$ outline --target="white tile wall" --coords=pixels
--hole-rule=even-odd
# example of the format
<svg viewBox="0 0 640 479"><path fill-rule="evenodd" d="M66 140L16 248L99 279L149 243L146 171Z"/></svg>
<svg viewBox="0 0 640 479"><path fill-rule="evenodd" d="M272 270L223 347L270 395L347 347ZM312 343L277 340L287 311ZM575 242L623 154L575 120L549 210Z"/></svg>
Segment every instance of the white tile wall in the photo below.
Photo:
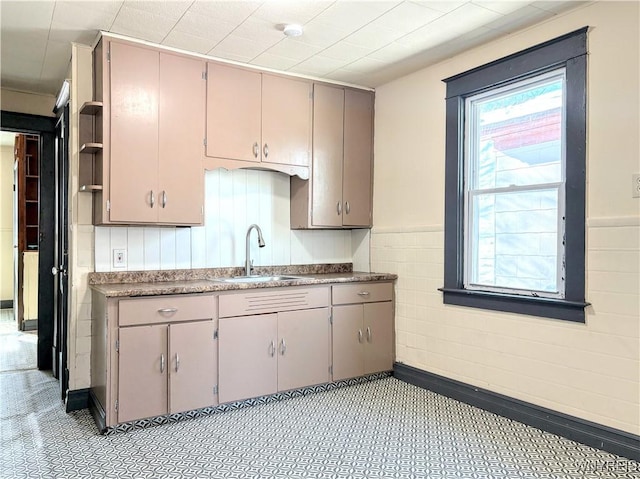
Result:
<svg viewBox="0 0 640 479"><path fill-rule="evenodd" d="M153 227L95 227L95 270L100 272L243 266L245 258L245 240L248 226L255 223L261 227L266 245L263 249L258 247L256 232L251 233L251 256L256 266L352 262L357 251L358 270L368 270L369 243L367 230L357 233L353 242L351 231L324 231L290 230L289 177L279 173L249 170L217 170L205 172L205 226L189 228ZM127 256L127 268L113 268L113 249L125 249Z"/></svg>
<svg viewBox="0 0 640 479"><path fill-rule="evenodd" d="M635 434L640 433L640 291L638 287L640 275L640 228L632 217L627 225L588 227L586 300L591 302L584 324L444 305L438 288L443 285L443 232L441 226L392 230L374 229L371 235L371 265L373 270L397 273L396 338L397 361L422 369Z"/></svg>

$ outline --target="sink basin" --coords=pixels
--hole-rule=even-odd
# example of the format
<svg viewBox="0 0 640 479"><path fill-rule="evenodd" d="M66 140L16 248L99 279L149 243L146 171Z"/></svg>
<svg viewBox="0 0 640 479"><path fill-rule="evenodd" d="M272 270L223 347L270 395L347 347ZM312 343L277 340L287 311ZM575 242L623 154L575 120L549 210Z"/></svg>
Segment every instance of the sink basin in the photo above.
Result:
<svg viewBox="0 0 640 479"><path fill-rule="evenodd" d="M243 276L227 278L220 278L216 279L216 281L232 283L255 283L259 282L282 281L288 281L297 280L302 278L295 276L281 275L276 276Z"/></svg>

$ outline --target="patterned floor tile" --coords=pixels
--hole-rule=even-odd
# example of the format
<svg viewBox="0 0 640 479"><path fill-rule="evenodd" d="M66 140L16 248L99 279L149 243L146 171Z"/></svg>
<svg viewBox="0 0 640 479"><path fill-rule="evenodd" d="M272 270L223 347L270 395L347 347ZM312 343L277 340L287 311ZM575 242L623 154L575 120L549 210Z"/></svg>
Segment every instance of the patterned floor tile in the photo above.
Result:
<svg viewBox="0 0 640 479"><path fill-rule="evenodd" d="M46 373L33 371L0 373L0 478L74 478L243 478L444 478L640 479L640 464L574 442L472 407L402 382L390 377L279 401L268 399L250 407L230 407L228 412L202 416L120 434L99 435L87 410L66 414L58 398L57 382Z"/></svg>

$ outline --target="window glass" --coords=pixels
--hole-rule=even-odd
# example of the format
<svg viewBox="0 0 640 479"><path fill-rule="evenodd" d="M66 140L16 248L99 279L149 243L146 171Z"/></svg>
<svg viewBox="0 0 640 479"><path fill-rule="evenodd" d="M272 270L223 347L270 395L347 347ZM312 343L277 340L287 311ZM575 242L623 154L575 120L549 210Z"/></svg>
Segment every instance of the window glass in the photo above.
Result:
<svg viewBox="0 0 640 479"><path fill-rule="evenodd" d="M465 212L466 233L465 250L465 288L555 297L564 297L564 255L562 238L564 229L564 71L560 70L470 97L465 102L466 171Z"/></svg>

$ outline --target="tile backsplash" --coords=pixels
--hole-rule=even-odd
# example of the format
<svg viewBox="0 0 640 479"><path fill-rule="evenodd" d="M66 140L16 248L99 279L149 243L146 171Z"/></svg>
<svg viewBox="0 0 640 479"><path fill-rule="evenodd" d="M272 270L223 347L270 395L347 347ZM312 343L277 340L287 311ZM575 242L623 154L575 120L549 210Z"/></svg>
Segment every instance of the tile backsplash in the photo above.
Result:
<svg viewBox="0 0 640 479"><path fill-rule="evenodd" d="M307 230L290 230L289 177L283 174L254 170L217 170L205 173L205 225L201 227L182 228L166 227L95 227L95 271L100 272L243 266L245 258L245 240L248 227L255 222L261 227L266 246L258 248L256 231L251 233L251 256L256 266L321 263L333 263L354 262L354 269L364 271L369 270L369 230ZM113 267L113 252L116 248L125 250L127 259L126 267Z"/></svg>

